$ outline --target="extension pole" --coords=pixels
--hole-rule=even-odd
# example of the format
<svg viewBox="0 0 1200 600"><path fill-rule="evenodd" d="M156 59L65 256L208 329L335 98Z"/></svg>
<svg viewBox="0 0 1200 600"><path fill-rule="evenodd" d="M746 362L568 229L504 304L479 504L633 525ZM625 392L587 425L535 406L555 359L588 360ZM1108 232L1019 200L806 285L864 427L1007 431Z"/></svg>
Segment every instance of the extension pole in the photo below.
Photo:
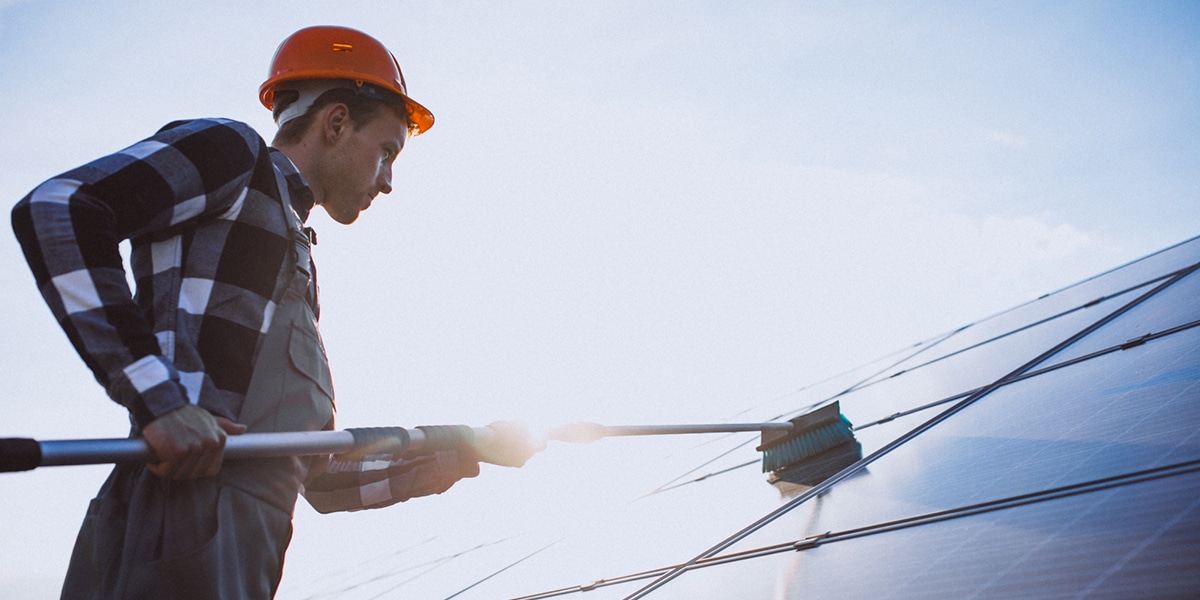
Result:
<svg viewBox="0 0 1200 600"><path fill-rule="evenodd" d="M464 426L434 426L409 429L397 427L363 428L331 431L258 433L227 436L223 454L226 459L264 458L332 454L361 451L374 455L398 455L408 452L426 452L457 449L465 443L488 444L494 437L492 428L471 428ZM0 438L0 472L24 471L46 466L84 465L129 462L155 462L155 457L149 445L141 438L57 440L41 441L25 438ZM767 422L761 423L675 425L609 426L592 423L576 423L555 428L545 436L545 440L573 442L590 442L605 437L750 432L786 432L795 428L792 422Z"/></svg>

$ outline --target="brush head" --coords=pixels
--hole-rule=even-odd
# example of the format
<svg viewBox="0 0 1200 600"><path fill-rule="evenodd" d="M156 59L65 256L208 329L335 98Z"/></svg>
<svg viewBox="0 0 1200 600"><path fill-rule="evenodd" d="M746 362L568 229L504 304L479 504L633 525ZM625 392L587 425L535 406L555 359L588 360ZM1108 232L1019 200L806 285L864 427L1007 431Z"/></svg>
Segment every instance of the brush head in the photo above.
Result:
<svg viewBox="0 0 1200 600"><path fill-rule="evenodd" d="M816 485L809 482L815 479L822 480L861 458L861 446L854 437L852 424L840 412L839 403L835 402L822 408L791 420L794 426L793 430L784 434L764 432L762 445L757 449L763 453L763 471L777 477L789 473L803 480L804 485ZM794 477L785 477L790 481Z"/></svg>

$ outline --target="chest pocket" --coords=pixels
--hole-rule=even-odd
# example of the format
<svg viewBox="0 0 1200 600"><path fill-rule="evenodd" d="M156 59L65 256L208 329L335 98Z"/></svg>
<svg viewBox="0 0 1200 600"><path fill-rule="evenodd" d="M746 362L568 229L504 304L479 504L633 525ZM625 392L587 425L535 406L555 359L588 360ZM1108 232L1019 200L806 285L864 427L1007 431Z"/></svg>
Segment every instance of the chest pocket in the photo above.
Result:
<svg viewBox="0 0 1200 600"><path fill-rule="evenodd" d="M318 387L332 402L333 394L332 378L321 340L315 333L293 323L291 327L288 348L288 355L290 363L295 370Z"/></svg>

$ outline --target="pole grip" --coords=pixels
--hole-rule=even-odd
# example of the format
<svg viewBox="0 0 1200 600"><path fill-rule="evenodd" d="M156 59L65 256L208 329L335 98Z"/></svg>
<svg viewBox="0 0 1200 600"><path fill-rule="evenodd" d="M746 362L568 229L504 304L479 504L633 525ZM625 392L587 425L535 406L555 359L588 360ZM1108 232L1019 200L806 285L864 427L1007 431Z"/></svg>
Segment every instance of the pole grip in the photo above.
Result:
<svg viewBox="0 0 1200 600"><path fill-rule="evenodd" d="M41 446L36 440L27 438L2 438L0 442L0 472L15 472L31 470L41 465L42 457Z"/></svg>
<svg viewBox="0 0 1200 600"><path fill-rule="evenodd" d="M350 428L343 430L352 434L354 443L351 456L362 458L369 456L385 456L393 458L398 458L412 447L420 443L421 437L403 428L397 427L371 427L367 428Z"/></svg>
<svg viewBox="0 0 1200 600"><path fill-rule="evenodd" d="M433 452L447 450L465 450L474 447L476 438L474 430L470 427L462 425L449 425L445 426L420 426L416 428L423 435L424 439L418 446L422 452Z"/></svg>

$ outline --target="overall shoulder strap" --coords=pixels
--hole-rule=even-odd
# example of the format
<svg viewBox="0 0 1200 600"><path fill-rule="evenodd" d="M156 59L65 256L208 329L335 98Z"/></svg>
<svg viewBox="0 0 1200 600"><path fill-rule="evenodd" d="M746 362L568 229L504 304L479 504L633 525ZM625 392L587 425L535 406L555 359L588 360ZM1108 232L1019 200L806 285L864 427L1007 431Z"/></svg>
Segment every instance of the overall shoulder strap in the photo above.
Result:
<svg viewBox="0 0 1200 600"><path fill-rule="evenodd" d="M312 230L304 226L292 203L289 188L285 177L278 167L273 167L278 189L280 203L288 229L288 236L291 244L277 283L277 290L287 291L294 288L312 306L315 316L318 310L315 286L315 271L311 256Z"/></svg>

